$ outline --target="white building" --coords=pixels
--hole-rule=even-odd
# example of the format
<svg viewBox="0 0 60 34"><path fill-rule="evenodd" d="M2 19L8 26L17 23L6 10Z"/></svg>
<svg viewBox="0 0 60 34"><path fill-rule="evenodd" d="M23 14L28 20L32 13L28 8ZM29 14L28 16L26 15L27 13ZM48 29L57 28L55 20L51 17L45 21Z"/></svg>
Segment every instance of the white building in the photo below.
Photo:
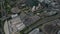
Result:
<svg viewBox="0 0 60 34"><path fill-rule="evenodd" d="M26 26L22 23L18 24L16 24L16 28L20 31L20 30L24 30L22 29Z"/></svg>
<svg viewBox="0 0 60 34"><path fill-rule="evenodd" d="M28 34L40 34L39 29L40 28L37 28L33 30Z"/></svg>
<svg viewBox="0 0 60 34"><path fill-rule="evenodd" d="M17 14L12 14L11 17L13 18L19 15Z"/></svg>
<svg viewBox="0 0 60 34"><path fill-rule="evenodd" d="M36 10L36 6L33 6L32 8L32 12L34 12Z"/></svg>
<svg viewBox="0 0 60 34"><path fill-rule="evenodd" d="M4 30L5 34L9 34L9 30L7 22L7 21L6 19L4 26Z"/></svg>
<svg viewBox="0 0 60 34"><path fill-rule="evenodd" d="M17 16L17 17L10 20L10 21L12 25L11 25L13 29L19 30L19 31L23 30L25 26L22 21L21 21L19 16Z"/></svg>

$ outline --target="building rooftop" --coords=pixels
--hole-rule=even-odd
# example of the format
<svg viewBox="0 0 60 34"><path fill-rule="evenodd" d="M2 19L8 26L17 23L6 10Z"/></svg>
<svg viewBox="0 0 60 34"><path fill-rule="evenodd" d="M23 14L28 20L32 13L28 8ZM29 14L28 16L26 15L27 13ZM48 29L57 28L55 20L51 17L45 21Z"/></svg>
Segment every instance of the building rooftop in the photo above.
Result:
<svg viewBox="0 0 60 34"><path fill-rule="evenodd" d="M26 18L23 22L26 26L28 26L34 23L35 22L40 19L40 17L35 15L35 16L30 17Z"/></svg>
<svg viewBox="0 0 60 34"><path fill-rule="evenodd" d="M9 28L11 32L15 32L23 30L25 27L25 23L24 25L20 18L20 16L16 16L18 17L13 18L8 21Z"/></svg>

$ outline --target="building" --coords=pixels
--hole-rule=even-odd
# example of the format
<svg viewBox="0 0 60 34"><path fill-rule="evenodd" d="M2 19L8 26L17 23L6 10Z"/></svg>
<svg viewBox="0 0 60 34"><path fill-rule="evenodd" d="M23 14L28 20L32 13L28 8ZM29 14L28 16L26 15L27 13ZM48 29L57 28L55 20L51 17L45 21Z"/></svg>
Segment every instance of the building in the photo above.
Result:
<svg viewBox="0 0 60 34"><path fill-rule="evenodd" d="M6 19L4 26L4 30L5 34L10 34L9 30L8 26L9 27L7 23L7 21Z"/></svg>
<svg viewBox="0 0 60 34"><path fill-rule="evenodd" d="M16 17L10 20L10 24L12 24L10 26L17 31L19 30L19 31L23 30L25 26L22 21L21 21L19 16Z"/></svg>
<svg viewBox="0 0 60 34"><path fill-rule="evenodd" d="M37 0L42 3L42 2L46 3L50 3L52 1L50 0Z"/></svg>
<svg viewBox="0 0 60 34"><path fill-rule="evenodd" d="M41 32L39 28L35 28L35 29L28 33L31 34L43 34L45 33Z"/></svg>
<svg viewBox="0 0 60 34"><path fill-rule="evenodd" d="M37 1L39 0L26 0L26 2L25 2L27 6L34 7L32 6L37 6L39 2Z"/></svg>
<svg viewBox="0 0 60 34"><path fill-rule="evenodd" d="M60 30L59 30L57 34L60 34Z"/></svg>
<svg viewBox="0 0 60 34"><path fill-rule="evenodd" d="M21 13L20 16L21 19L26 26L28 26L32 24L38 20L40 19L40 17L36 15L35 16L31 16L24 14L26 13ZM30 14L31 14L31 13L30 12Z"/></svg>
<svg viewBox="0 0 60 34"><path fill-rule="evenodd" d="M19 15L17 14L13 14L12 13L11 18L17 17Z"/></svg>
<svg viewBox="0 0 60 34"><path fill-rule="evenodd" d="M39 29L40 28L37 28L33 30L28 34L40 34Z"/></svg>
<svg viewBox="0 0 60 34"><path fill-rule="evenodd" d="M43 15L47 16L51 16L54 15L58 13L58 11L51 10L47 10L43 12L46 14Z"/></svg>
<svg viewBox="0 0 60 34"><path fill-rule="evenodd" d="M13 7L11 10L12 13L19 13L20 11L21 10L17 7Z"/></svg>
<svg viewBox="0 0 60 34"><path fill-rule="evenodd" d="M28 26L34 23L38 20L40 19L40 17L36 15L34 16L29 17L25 16L28 17L24 19L23 23L27 26Z"/></svg>
<svg viewBox="0 0 60 34"><path fill-rule="evenodd" d="M8 29L8 33L10 34L14 33L15 34L15 33L20 31L24 29L25 27L25 23L24 25L20 18L20 16L13 15L12 19L9 20L4 23L7 23L8 27L7 25ZM13 17L14 17L14 18L13 19Z"/></svg>
<svg viewBox="0 0 60 34"><path fill-rule="evenodd" d="M39 2L43 2L45 0L38 0Z"/></svg>
<svg viewBox="0 0 60 34"><path fill-rule="evenodd" d="M36 6L33 6L31 11L33 12L36 11Z"/></svg>
<svg viewBox="0 0 60 34"><path fill-rule="evenodd" d="M23 22L26 16L26 18L27 18L25 13L23 11L20 15L20 18Z"/></svg>

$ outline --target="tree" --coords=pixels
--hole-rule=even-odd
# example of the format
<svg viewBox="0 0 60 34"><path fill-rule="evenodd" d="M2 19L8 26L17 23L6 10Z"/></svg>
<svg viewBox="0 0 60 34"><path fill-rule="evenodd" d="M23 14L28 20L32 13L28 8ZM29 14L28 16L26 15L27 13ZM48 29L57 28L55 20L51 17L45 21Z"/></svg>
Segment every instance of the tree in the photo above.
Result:
<svg viewBox="0 0 60 34"><path fill-rule="evenodd" d="M7 0L5 0L5 9L8 15L9 14L11 13L11 6L9 5L9 1Z"/></svg>

